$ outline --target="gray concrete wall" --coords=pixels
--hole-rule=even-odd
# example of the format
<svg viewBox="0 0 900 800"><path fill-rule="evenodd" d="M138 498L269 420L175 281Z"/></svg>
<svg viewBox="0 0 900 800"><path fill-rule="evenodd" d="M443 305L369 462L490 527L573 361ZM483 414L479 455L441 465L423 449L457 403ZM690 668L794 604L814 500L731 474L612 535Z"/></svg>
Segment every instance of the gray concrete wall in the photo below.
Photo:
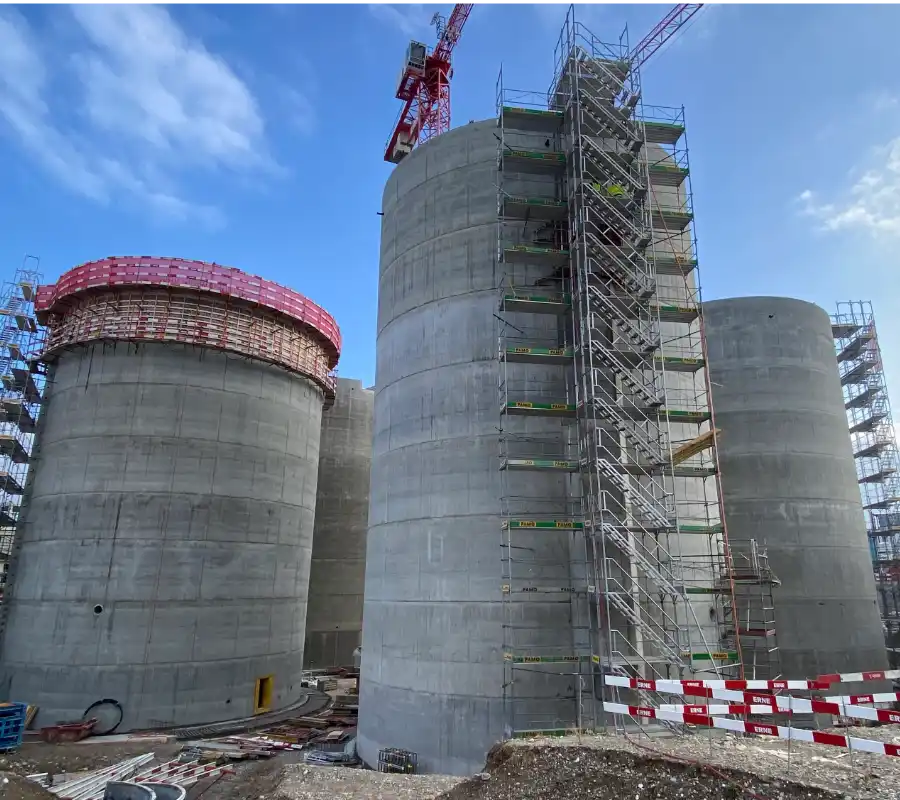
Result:
<svg viewBox="0 0 900 800"><path fill-rule="evenodd" d="M728 536L736 550L752 538L767 547L771 567L783 584L774 590L777 637L783 674L789 678L802 678L823 673L884 669L887 661L876 601L874 581L828 315L814 304L786 298L750 297L704 303L713 402L717 426L721 431L719 455Z"/></svg>
<svg viewBox="0 0 900 800"><path fill-rule="evenodd" d="M489 747L502 736L502 683L497 362L496 195L496 120L489 120L457 128L419 147L394 170L384 190L380 272L373 457L366 572L358 747L361 757L372 765L381 747L401 747L417 752L422 771L464 774L480 770Z"/></svg>
<svg viewBox="0 0 900 800"><path fill-rule="evenodd" d="M50 378L14 565L0 664L0 698L21 699L40 707L38 724L79 717L95 701L110 697L121 702L125 715L120 729L203 723L246 716L254 711L255 680L274 675L273 708L287 705L299 698L321 429L322 393L313 383L270 366L214 351L180 345L115 343L75 348L62 354Z"/></svg>
<svg viewBox="0 0 900 800"><path fill-rule="evenodd" d="M304 658L306 669L353 665L353 650L361 644L366 541L368 519L370 471L372 458L372 422L374 406L374 392L364 388L359 380L338 378L335 404L323 413L315 523L310 579Z"/></svg>

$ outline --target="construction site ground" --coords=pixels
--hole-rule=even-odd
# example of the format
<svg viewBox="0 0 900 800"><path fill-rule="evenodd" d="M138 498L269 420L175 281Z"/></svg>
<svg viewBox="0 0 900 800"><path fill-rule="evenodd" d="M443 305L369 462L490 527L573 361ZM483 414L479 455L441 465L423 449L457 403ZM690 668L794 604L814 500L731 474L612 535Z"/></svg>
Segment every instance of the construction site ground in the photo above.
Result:
<svg viewBox="0 0 900 800"><path fill-rule="evenodd" d="M384 774L362 769L302 764L303 752L289 751L267 760L235 763L232 773L212 782L203 781L190 789L188 800L451 800L660 800L839 800L900 800L900 759L761 737L743 738L702 733L661 738L608 736L531 739L508 743L491 751L485 772L467 779L449 776ZM51 800L54 796L16 777L36 772L70 772L103 767L145 752L154 752L160 762L172 758L183 745L150 741L121 744L83 743L51 745L27 743L14 753L0 754L0 799L5 800ZM900 725L840 730L853 736L900 743Z"/></svg>
<svg viewBox="0 0 900 800"><path fill-rule="evenodd" d="M749 798L753 800L900 800L900 759L846 752L837 748L809 745L759 737L708 736L701 733L685 737L654 738L605 736L523 740L506 744L490 753L485 773L466 779L445 776L389 775L366 770L287 763L282 759L242 767L247 771L217 783L214 792L204 793L204 800L589 800L723 800ZM854 736L900 742L900 725L887 727L841 730Z"/></svg>

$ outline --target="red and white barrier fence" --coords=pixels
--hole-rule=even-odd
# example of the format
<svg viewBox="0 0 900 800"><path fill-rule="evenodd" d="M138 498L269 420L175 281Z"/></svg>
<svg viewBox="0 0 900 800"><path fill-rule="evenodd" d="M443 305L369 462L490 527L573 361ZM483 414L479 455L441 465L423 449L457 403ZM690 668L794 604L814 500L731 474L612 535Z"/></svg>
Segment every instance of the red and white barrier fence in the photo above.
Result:
<svg viewBox="0 0 900 800"><path fill-rule="evenodd" d="M841 703L849 705L854 705L884 703L900 702L900 693L877 693L868 695L832 696L828 696L822 699L828 702Z"/></svg>
<svg viewBox="0 0 900 800"><path fill-rule="evenodd" d="M845 748L849 750L891 756L900 757L900 746L877 741L811 730L741 721L723 717L717 717L706 714L679 712L607 702L603 702L604 710L610 713L621 714L639 718L657 719L725 730L733 732L762 735L797 741L815 743Z"/></svg>
<svg viewBox="0 0 900 800"><path fill-rule="evenodd" d="M865 720L900 724L900 711L878 709L823 700L812 700L785 695L774 695L723 689L704 689L704 695L713 699L729 701L740 704L742 708L753 707L763 707L764 711L723 711L719 713L776 713L827 714ZM691 687L685 688L682 681L656 681L655 691L666 694L693 695L697 690Z"/></svg>
<svg viewBox="0 0 900 800"><path fill-rule="evenodd" d="M900 669L896 670L876 671L841 674L831 674L818 676L816 681L825 684L863 682L900 679Z"/></svg>
<svg viewBox="0 0 900 800"><path fill-rule="evenodd" d="M837 683L861 682L900 679L900 670L827 675L808 680L690 680L674 681L670 680L658 681L614 675L604 676L607 685L652 691L659 691L655 686L660 683L669 684L679 684L688 689L755 690L759 691L792 690L790 691L825 690Z"/></svg>

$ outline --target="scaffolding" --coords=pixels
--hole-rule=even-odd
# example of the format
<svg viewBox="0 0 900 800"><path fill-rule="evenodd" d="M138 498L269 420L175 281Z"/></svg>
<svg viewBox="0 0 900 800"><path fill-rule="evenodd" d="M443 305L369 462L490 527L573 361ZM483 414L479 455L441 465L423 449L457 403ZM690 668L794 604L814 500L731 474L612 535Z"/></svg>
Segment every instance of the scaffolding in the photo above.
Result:
<svg viewBox="0 0 900 800"><path fill-rule="evenodd" d="M680 678L698 674L740 677L748 664L758 677L778 677L771 575L764 552L751 541L746 553L730 553L721 509L714 418L708 386L683 110L643 107L638 72L627 63L627 34L616 44L603 44L575 20L571 9L555 51L555 76L548 94L509 89L501 72L497 82L498 154L499 373L504 697L506 735L548 734L605 727L603 674L615 673L651 679Z"/></svg>
<svg viewBox="0 0 900 800"><path fill-rule="evenodd" d="M21 509L21 502L31 457L36 424L40 411L45 379L44 368L39 360L44 332L37 322L34 309L34 298L42 277L38 257L26 256L21 267L16 270L12 281L5 281L0 288L0 375L2 379L0 390L0 602L3 597Z"/></svg>
<svg viewBox="0 0 900 800"><path fill-rule="evenodd" d="M838 302L832 322L839 371L866 525L879 606L891 667L900 667L900 535L900 463L887 386L871 301Z"/></svg>

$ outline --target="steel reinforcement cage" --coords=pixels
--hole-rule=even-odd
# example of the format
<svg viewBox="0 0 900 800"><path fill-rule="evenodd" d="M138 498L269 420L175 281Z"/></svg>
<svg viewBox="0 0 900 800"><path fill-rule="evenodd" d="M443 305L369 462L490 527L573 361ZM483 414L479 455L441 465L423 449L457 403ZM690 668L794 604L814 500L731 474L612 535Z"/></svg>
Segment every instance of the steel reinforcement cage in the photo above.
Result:
<svg viewBox="0 0 900 800"><path fill-rule="evenodd" d="M891 667L900 667L900 461L887 384L871 300L837 302L836 313L832 315L832 327L840 376L873 566L878 601Z"/></svg>
<svg viewBox="0 0 900 800"><path fill-rule="evenodd" d="M555 52L556 72L549 93L509 89L501 72L497 82L498 156L499 376L504 699L507 736L594 729L606 722L601 702L619 694L602 686L604 673L650 678L679 678L696 674L777 678L779 673L771 587L777 583L757 542L739 554L729 551L721 508L713 409L710 402L683 110L642 106L639 74L627 61L627 35L614 45L601 42L579 23L570 9ZM546 496L535 496L532 476L557 475ZM559 624L565 606L569 624Z"/></svg>
<svg viewBox="0 0 900 800"><path fill-rule="evenodd" d="M216 264L163 257L112 257L79 265L63 275L55 284L39 287L35 301L38 321L48 329L42 358L51 362L63 348L93 341L142 341L175 342L219 349L273 364L311 379L321 387L327 403L333 402L335 387L334 369L340 356L341 334L332 316L298 293L262 278Z"/></svg>

